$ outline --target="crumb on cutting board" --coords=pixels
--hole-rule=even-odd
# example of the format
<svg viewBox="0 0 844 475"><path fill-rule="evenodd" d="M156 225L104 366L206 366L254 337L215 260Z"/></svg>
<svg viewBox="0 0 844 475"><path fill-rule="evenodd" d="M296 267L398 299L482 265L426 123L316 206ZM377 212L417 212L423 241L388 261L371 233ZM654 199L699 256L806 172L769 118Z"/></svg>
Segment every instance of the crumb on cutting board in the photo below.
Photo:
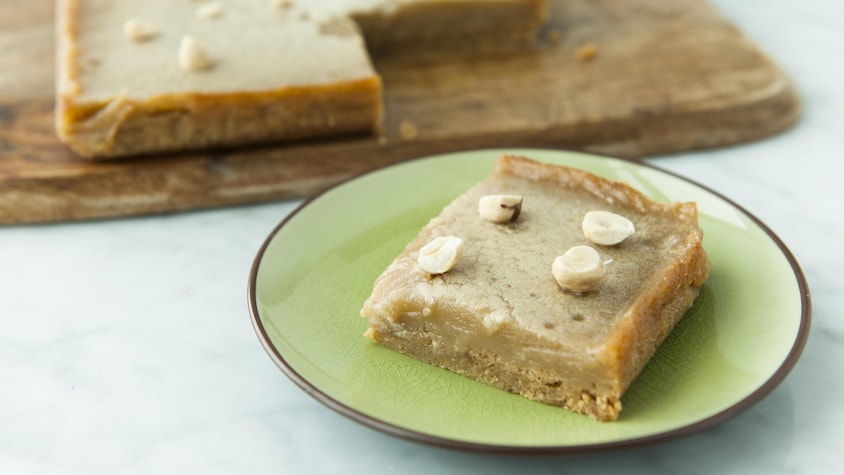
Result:
<svg viewBox="0 0 844 475"><path fill-rule="evenodd" d="M576 55L578 60L582 62L588 62L593 60L597 55L598 51L597 44L589 42L578 47L576 51Z"/></svg>

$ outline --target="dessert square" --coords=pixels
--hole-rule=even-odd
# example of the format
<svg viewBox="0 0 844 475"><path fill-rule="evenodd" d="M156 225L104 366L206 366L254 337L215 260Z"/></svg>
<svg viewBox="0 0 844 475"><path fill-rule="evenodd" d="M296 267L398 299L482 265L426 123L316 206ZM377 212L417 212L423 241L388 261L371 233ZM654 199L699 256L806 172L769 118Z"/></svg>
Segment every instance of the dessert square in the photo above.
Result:
<svg viewBox="0 0 844 475"><path fill-rule="evenodd" d="M372 291L360 313L370 321L366 336L377 344L530 399L564 407L604 422L618 419L622 395L695 300L710 270L694 203L657 203L624 183L611 181L576 169L505 155L498 160L493 175L453 201L428 223L376 280ZM561 257L585 247L588 266L579 266L581 255L567 261ZM602 269L595 279L594 267Z"/></svg>

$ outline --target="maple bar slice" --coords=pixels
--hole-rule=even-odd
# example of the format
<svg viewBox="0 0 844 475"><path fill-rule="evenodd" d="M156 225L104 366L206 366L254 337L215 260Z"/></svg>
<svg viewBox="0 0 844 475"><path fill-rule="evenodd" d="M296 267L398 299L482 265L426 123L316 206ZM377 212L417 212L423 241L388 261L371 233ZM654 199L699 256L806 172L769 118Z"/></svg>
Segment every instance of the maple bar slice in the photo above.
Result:
<svg viewBox="0 0 844 475"><path fill-rule="evenodd" d="M382 122L382 82L372 65L363 33L376 51L393 52L453 49L462 45L522 41L535 36L547 13L545 0L244 0L222 2L177 0L58 0L57 5L57 73L56 126L58 137L84 158L112 158L138 154L266 142L277 142L378 131Z"/></svg>
<svg viewBox="0 0 844 475"><path fill-rule="evenodd" d="M621 397L696 298L709 272L695 203L663 203L653 201L624 183L610 181L583 171L512 156L501 157L492 176L456 199L431 221L378 278L360 313L371 322L366 336L378 344L491 385L544 403L562 406L602 421L616 420L621 410ZM570 248L582 245L592 246L606 263L606 274L592 291L577 293L563 289L551 274L552 262ZM587 211L606 210L631 220L636 232L619 244L606 247L589 242L580 226ZM434 275L421 269L417 259L421 247L443 235L463 239L463 254L452 270ZM479 199L494 194L520 195L524 199L516 221L498 224L479 217Z"/></svg>

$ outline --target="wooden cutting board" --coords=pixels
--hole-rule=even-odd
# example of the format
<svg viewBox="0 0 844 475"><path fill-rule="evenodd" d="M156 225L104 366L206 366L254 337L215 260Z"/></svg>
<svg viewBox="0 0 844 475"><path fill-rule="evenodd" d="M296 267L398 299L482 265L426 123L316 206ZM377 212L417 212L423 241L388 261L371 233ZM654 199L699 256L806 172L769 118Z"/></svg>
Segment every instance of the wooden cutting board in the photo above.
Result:
<svg viewBox="0 0 844 475"><path fill-rule="evenodd" d="M638 157L752 141L782 131L797 120L799 101L789 80L769 58L704 0L552 0L552 19L536 50L468 57L448 56L376 58L375 63L385 82L385 120L383 137L365 136L141 158L97 164L79 159L57 140L53 127L53 2L0 1L0 223L27 223L123 216L194 209L307 196L365 170L417 156L468 148L519 146L576 148L628 157ZM578 58L577 49L588 42L597 46L597 54L590 62Z"/></svg>

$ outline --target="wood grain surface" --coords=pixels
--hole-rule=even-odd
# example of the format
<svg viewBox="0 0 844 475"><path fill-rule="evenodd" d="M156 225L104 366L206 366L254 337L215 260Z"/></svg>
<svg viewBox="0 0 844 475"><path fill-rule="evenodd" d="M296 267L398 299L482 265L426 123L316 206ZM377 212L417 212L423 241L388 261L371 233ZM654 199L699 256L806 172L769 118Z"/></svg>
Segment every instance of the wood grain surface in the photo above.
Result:
<svg viewBox="0 0 844 475"><path fill-rule="evenodd" d="M52 2L23 2L0 0L0 223L9 224L89 219L177 211L309 196L355 174L409 158L459 149L517 146L576 148L630 158L720 146L759 139L780 132L798 120L799 102L789 79L760 49L703 0L552 0L552 19L538 48L516 52L468 56L450 55L375 58L375 63L385 82L385 124L381 136L358 136L291 144L277 144L93 163L76 158L57 138L53 129L54 47ZM591 61L578 60L577 49L588 42L597 46L597 54Z"/></svg>

